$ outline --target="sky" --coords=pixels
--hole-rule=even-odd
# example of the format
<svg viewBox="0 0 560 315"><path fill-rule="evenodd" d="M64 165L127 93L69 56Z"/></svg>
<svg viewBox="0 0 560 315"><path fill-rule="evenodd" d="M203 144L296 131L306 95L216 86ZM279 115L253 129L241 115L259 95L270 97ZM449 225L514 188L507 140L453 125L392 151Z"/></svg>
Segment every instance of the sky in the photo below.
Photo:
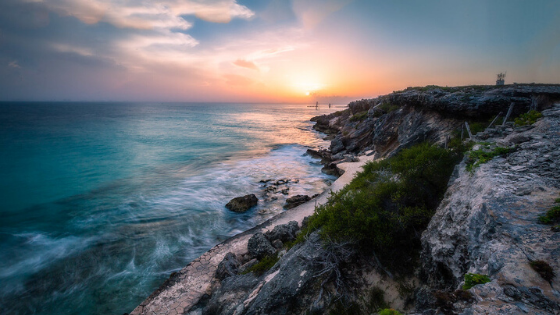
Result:
<svg viewBox="0 0 560 315"><path fill-rule="evenodd" d="M506 84L516 82L560 83L560 0L521 1L517 0L468 1L446 0L353 0L17 0L0 0L0 101L22 100L37 101L135 101L316 103L346 104L349 100L373 97L411 86L437 85L448 86L495 83L497 73L506 72Z"/></svg>

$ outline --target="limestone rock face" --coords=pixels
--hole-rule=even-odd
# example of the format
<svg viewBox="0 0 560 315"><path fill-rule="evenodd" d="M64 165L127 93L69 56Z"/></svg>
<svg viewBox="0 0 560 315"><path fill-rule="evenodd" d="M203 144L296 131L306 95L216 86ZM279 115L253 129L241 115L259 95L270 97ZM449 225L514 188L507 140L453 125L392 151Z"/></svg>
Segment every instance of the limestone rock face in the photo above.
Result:
<svg viewBox="0 0 560 315"><path fill-rule="evenodd" d="M226 208L235 212L245 212L258 203L258 199L254 194L250 194L241 197L237 197L232 199L231 201L226 204Z"/></svg>
<svg viewBox="0 0 560 315"><path fill-rule="evenodd" d="M310 235L307 242L297 245L285 255L281 259L274 267L258 278L252 273L228 277L212 290L210 301L194 306L189 314L226 314L230 315L237 314L267 314L271 315L292 314L304 314L317 298L318 292L311 287L318 282L317 274L323 268L318 262L325 254L320 244L319 236L315 233Z"/></svg>
<svg viewBox="0 0 560 315"><path fill-rule="evenodd" d="M445 87L411 88L374 99L353 102L343 111L313 118L315 130L327 133L333 150L308 151L308 155L321 159L327 171L336 175L338 162L362 154L385 158L419 142L427 141L443 146L448 135L470 119L488 120L500 112L506 113L511 103L515 103L513 117L535 106L545 115L533 126L515 127L513 123L501 124L502 119L475 137L502 147L517 146L515 151L503 157L497 157L475 169L472 174L466 171L464 163L457 166L444 198L422 236L420 264L415 277L409 282L417 299L410 305L409 296L401 296L403 286L387 273L377 260L355 255L354 260L340 265L340 269L332 269L332 252L325 249L317 233L307 235L306 240L287 251L281 247L297 228L290 222L263 234L264 229L257 227L220 244L173 276L133 311L133 315L156 314L325 314L336 297L336 273L350 281L344 292L359 302L372 287L381 288L391 306L409 315L468 314L560 314L560 233L555 227L538 223L538 216L544 214L560 196L560 107L552 105L554 100L560 100L560 85L513 85L500 87ZM280 260L261 275L253 273L241 274L257 263L256 258L274 254L278 249ZM466 273L486 274L492 282L475 286L467 291L460 291ZM542 278L528 263L536 260L546 261L557 275L550 282ZM224 258L228 252L235 252L245 265L238 267L238 273L225 271L235 261ZM264 185L279 193L278 181L262 180ZM221 272L215 272L219 264Z"/></svg>
<svg viewBox="0 0 560 315"><path fill-rule="evenodd" d="M428 141L443 144L446 137L468 119L488 119L502 112L502 117L507 111L510 104L514 104L512 116L527 112L532 105L541 110L549 108L554 100L560 100L560 86L519 85L496 88L492 86L411 88L373 99L368 99L351 102L348 110L315 117L311 120L316 122L314 129L334 135L330 148L331 154L339 156L349 153L364 153L372 149L379 158L395 154L402 149L423 141ZM355 113L367 111L367 117L361 121L351 121L350 117ZM384 109L383 105L391 105L391 110Z"/></svg>
<svg viewBox="0 0 560 315"><path fill-rule="evenodd" d="M248 244L248 251L251 256L260 259L265 256L274 254L276 251L269 240L265 236L264 234L259 232L255 234L249 239Z"/></svg>
<svg viewBox="0 0 560 315"><path fill-rule="evenodd" d="M422 278L432 289L453 290L459 288L466 273L488 274L492 282L482 285L477 285L471 289L475 302L463 310L457 309L455 313L477 314L560 314L560 277L554 277L550 283L532 269L529 262L539 260L547 262L556 273L560 275L560 233L552 231L550 226L538 223L538 218L554 205L554 200L559 197L560 186L560 127L560 106L543 111L544 118L535 124L535 128L528 130L521 128L498 141L504 144L518 144L518 150L504 158L496 158L474 170L474 174L467 172L464 164L458 166L458 177L451 183L445 197L422 237Z"/></svg>

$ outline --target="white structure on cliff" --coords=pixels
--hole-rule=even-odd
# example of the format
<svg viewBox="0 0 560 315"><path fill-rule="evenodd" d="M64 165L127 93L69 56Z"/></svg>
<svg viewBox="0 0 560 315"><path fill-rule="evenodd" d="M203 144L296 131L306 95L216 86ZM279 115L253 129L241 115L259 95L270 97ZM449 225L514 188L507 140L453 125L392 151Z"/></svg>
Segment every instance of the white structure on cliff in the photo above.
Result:
<svg viewBox="0 0 560 315"><path fill-rule="evenodd" d="M505 81L504 78L505 80L506 73L501 73L497 74L496 86L497 85L504 85Z"/></svg>

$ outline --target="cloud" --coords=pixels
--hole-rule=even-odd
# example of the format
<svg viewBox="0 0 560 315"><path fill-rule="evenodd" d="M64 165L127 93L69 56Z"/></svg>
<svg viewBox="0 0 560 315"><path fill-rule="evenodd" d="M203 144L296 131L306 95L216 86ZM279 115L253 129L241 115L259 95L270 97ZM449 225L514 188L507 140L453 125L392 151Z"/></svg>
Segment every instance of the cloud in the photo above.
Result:
<svg viewBox="0 0 560 315"><path fill-rule="evenodd" d="M13 60L15 61L12 61L8 63L8 67L12 68L16 68L17 69L21 68L20 65L19 65L17 60Z"/></svg>
<svg viewBox="0 0 560 315"><path fill-rule="evenodd" d="M158 1L150 0L130 1L108 0L22 0L27 3L41 4L45 8L61 16L72 16L87 24L95 24L101 22L105 22L121 28L148 29L160 28L185 30L191 27L191 23L184 20L181 16L192 15L207 21L219 23L228 23L234 18L248 19L254 16L254 12L233 0L168 0Z"/></svg>
<svg viewBox="0 0 560 315"><path fill-rule="evenodd" d="M241 59L237 59L233 64L237 66L259 71L259 69L254 62L248 61Z"/></svg>
<svg viewBox="0 0 560 315"><path fill-rule="evenodd" d="M226 80L226 84L229 85L241 86L245 86L253 84L255 82L251 79L240 75L231 74L227 74L223 76Z"/></svg>
<svg viewBox="0 0 560 315"><path fill-rule="evenodd" d="M310 29L313 28L321 22L327 17L333 13L341 9L348 4L352 2L352 0L293 0L293 10L295 14L306 29Z"/></svg>

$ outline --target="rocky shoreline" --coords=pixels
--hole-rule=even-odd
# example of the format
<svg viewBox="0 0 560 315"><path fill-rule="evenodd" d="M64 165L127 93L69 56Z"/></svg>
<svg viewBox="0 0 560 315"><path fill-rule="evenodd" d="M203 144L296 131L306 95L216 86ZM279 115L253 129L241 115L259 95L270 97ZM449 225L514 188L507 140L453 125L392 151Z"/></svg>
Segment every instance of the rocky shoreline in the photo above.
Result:
<svg viewBox="0 0 560 315"><path fill-rule="evenodd" d="M505 147L508 153L488 161L472 171L467 170L468 158L457 165L446 194L422 237L420 264L413 275L401 276L392 274L374 255L356 252L343 244L325 245L316 232L294 246L286 246L296 236L306 217L312 215L316 205L327 202L328 191L309 201L304 197L295 198L304 203L218 245L176 273L130 314L323 314L337 307L343 287L345 300L375 313L379 305L371 302L375 292L384 304L409 314L560 314L559 276L544 280L531 266L533 261L545 262L556 274L560 273L560 234L537 220L554 202L560 191L560 105L555 105L560 99L560 85L510 85L501 87L484 86L411 88L374 99L352 102L346 110L313 118L316 130L326 133L332 141L329 150L307 151L309 155L321 159L324 172L341 176L331 187L334 192L341 189L367 161L391 157L422 141L446 147L467 122L472 128L478 124L485 126L471 139L477 143L470 152L490 151ZM487 129L488 121L509 111L514 118L530 109L541 110L543 117L534 123L520 128L509 121ZM484 275L490 281L465 290L460 289L467 273ZM248 272L271 256L277 257L263 272ZM281 183L262 183L272 193L282 193ZM468 138L466 131L461 137Z"/></svg>

